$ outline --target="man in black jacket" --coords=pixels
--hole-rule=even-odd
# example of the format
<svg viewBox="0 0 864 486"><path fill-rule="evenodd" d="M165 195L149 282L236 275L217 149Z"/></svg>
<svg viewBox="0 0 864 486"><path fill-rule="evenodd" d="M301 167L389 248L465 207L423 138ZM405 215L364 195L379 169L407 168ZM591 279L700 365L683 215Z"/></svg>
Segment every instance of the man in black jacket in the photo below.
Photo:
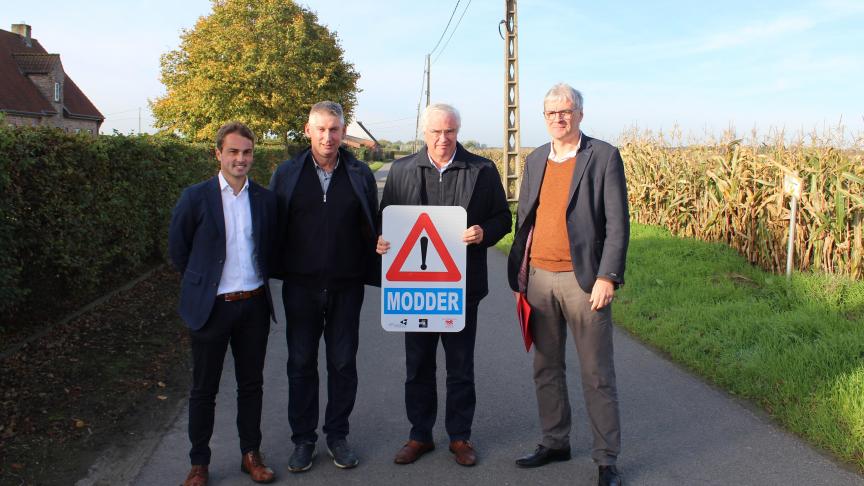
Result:
<svg viewBox="0 0 864 486"><path fill-rule="evenodd" d="M342 107L335 102L321 101L311 108L305 131L312 145L295 158L280 165L271 179L270 188L277 196L278 203L280 242L276 254L278 277L284 279L282 292L287 324L289 395L289 417L295 449L289 460L288 471L301 472L311 468L316 449L319 408L318 347L323 333L326 345L328 399L323 430L327 438L328 451L337 467L352 468L358 464L358 458L346 441L349 430L348 418L354 406L358 381L356 363L359 334L359 315L364 295L364 283L375 284L380 277L375 246L377 233L377 187L371 169L340 146L346 130Z"/></svg>
<svg viewBox="0 0 864 486"><path fill-rule="evenodd" d="M445 424L450 440L450 449L459 465L470 466L476 464L476 455L470 440L476 398L474 384L474 351L479 301L488 294L486 251L511 230L511 218L500 177L494 164L489 160L468 152L456 140L461 123L458 111L447 104L431 104L424 112L422 122L426 146L417 153L394 162L388 175L381 201L382 212L387 205L415 205L460 206L466 209L468 227L462 234L467 250L466 289L467 297L465 329L457 333L406 333L405 338L407 376L405 386L405 401L408 418L412 425L408 441L397 454L395 460L396 464L409 464L434 448L432 432L437 412L436 377L436 355L439 337L445 350L447 375L447 388ZM387 253L390 244L379 237L377 248L379 254Z"/></svg>

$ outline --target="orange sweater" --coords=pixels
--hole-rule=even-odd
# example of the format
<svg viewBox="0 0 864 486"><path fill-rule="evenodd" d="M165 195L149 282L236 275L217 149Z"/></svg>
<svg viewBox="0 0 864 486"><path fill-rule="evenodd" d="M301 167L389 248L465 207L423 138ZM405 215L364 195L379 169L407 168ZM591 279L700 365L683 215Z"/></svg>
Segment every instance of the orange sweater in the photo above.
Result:
<svg viewBox="0 0 864 486"><path fill-rule="evenodd" d="M539 202L530 253L530 260L532 265L547 271L560 272L573 270L571 259L566 223L566 213L569 190L576 163L576 158L571 158L563 162L555 162L548 159L539 197Z"/></svg>

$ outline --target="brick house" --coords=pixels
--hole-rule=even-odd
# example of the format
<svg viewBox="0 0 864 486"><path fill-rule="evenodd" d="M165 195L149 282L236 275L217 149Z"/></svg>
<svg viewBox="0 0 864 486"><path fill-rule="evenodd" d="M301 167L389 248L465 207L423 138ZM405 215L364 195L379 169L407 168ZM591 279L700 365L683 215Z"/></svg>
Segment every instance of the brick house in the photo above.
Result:
<svg viewBox="0 0 864 486"><path fill-rule="evenodd" d="M57 127L69 132L98 134L104 117L80 89L64 71L59 54L50 54L31 35L31 26L24 24L12 24L11 32L0 29L0 110L5 116L5 122L17 126L35 126L40 125Z"/></svg>

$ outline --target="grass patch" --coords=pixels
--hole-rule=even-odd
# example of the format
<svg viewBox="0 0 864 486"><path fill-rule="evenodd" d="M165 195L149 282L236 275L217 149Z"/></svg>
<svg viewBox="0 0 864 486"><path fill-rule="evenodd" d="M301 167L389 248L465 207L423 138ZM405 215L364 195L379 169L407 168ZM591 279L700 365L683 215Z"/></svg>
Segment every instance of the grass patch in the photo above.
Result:
<svg viewBox="0 0 864 486"><path fill-rule="evenodd" d="M662 228L633 224L627 264L627 284L620 289L614 313L616 323L668 354L671 358L736 395L754 401L787 428L864 471L864 282L825 274L797 273L787 285L785 277L768 273L748 264L739 254L725 245L675 237Z"/></svg>
<svg viewBox="0 0 864 486"><path fill-rule="evenodd" d="M512 218L511 231L498 241L495 246L505 254L509 254L510 249L513 243L514 235L513 229L515 225L515 221L516 217L515 211L511 207Z"/></svg>
<svg viewBox="0 0 864 486"><path fill-rule="evenodd" d="M95 308L61 326L0 361L3 371L0 375L0 485L68 485L86 474L88 467L106 447L136 441L144 433L161 426L188 392L188 333L175 312L180 280L175 272L164 267L130 289L116 294Z"/></svg>
<svg viewBox="0 0 864 486"><path fill-rule="evenodd" d="M373 173L380 169L384 164L384 162L378 161L377 162L373 162L369 164L369 167Z"/></svg>

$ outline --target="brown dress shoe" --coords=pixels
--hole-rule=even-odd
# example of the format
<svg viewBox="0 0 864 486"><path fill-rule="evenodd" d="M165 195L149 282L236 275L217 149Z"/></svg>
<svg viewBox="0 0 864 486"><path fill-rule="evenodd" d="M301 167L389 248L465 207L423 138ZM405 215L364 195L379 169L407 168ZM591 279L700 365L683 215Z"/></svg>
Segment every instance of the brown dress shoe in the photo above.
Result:
<svg viewBox="0 0 864 486"><path fill-rule="evenodd" d="M261 455L259 451L251 451L243 455L241 465L241 471L250 475L250 477L254 482L261 483L270 483L274 481L275 477L273 470L266 466L263 462Z"/></svg>
<svg viewBox="0 0 864 486"><path fill-rule="evenodd" d="M411 439L398 452L394 460L395 464L409 464L415 462L420 456L435 449L434 443L428 442L430 443L421 442Z"/></svg>
<svg viewBox="0 0 864 486"><path fill-rule="evenodd" d="M463 466L474 466L476 463L476 454L471 443L466 440L458 440L450 442L449 450L454 454L457 463Z"/></svg>
<svg viewBox="0 0 864 486"><path fill-rule="evenodd" d="M193 465L185 481L183 482L183 486L206 486L209 478L208 467L207 465Z"/></svg>

